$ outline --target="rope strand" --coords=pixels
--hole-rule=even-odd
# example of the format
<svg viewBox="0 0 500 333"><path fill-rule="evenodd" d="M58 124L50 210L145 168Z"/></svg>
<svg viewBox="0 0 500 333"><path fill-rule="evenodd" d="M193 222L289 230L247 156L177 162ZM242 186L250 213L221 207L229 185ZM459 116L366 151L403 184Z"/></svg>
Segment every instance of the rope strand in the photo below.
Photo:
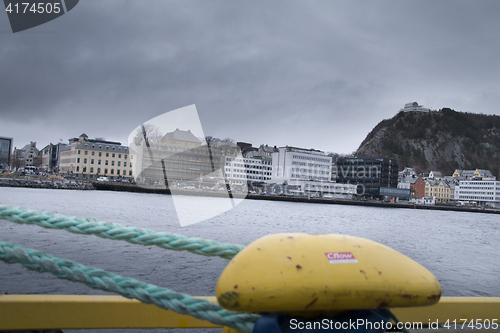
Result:
<svg viewBox="0 0 500 333"><path fill-rule="evenodd" d="M260 316L243 312L236 312L223 309L218 304L214 304L202 299L193 298L189 295L173 291L169 289L146 283L128 277L124 277L96 268L82 265L69 260L59 258L34 250L0 241L0 260L9 263L19 263L28 268L40 272L49 272L59 278L82 283L93 288L116 293L128 298L137 299L145 303L154 304L161 308L188 315L242 331L251 332L254 324Z"/></svg>
<svg viewBox="0 0 500 333"><path fill-rule="evenodd" d="M231 259L240 251L244 248L244 245L225 243L220 243L216 241L200 238L190 238L179 234L164 232L157 232L152 230L133 227L128 227L118 224L98 221L91 219L83 219L72 217L68 217L60 214L42 213L25 209L0 205L0 219L8 220L15 223L37 225L45 228L65 230L77 234L94 235L102 238L126 241L133 244L138 244L148 246L157 246L161 248L179 251L188 251L197 254L208 256L218 256L227 259Z"/></svg>

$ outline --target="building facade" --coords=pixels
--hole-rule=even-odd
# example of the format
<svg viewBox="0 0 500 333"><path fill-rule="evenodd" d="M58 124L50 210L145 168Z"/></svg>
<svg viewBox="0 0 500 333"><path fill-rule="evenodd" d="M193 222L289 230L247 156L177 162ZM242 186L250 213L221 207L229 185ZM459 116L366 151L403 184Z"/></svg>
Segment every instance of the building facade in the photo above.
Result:
<svg viewBox="0 0 500 333"><path fill-rule="evenodd" d="M11 162L12 146L13 139L8 137L0 137L0 170L6 170L10 169Z"/></svg>
<svg viewBox="0 0 500 333"><path fill-rule="evenodd" d="M425 197L435 197L435 203L447 203L453 199L452 194L450 188L447 183L443 181L431 180L425 180Z"/></svg>
<svg viewBox="0 0 500 333"><path fill-rule="evenodd" d="M132 155L127 146L122 146L120 142L107 141L100 139L89 139L85 133L76 138L69 139L70 144L65 147L61 147L60 154L60 174L73 174L85 180L93 180L100 176L105 176L110 178L111 180L120 178L133 179L132 169L135 162L133 153Z"/></svg>
<svg viewBox="0 0 500 333"><path fill-rule="evenodd" d="M251 183L267 183L271 180L272 174L272 159L268 158L252 158L240 156L225 156L224 177L230 184Z"/></svg>
<svg viewBox="0 0 500 333"><path fill-rule="evenodd" d="M483 206L487 205L496 207L500 207L500 181L498 181L492 177L493 178L471 179L460 181L459 186L455 186L456 196L457 200L472 203Z"/></svg>
<svg viewBox="0 0 500 333"><path fill-rule="evenodd" d="M272 154L272 181L278 183L284 183L293 180L307 180L322 181L326 182L331 181L332 165L332 157L325 155L322 151L311 149L306 149L287 146L278 148L277 151Z"/></svg>
<svg viewBox="0 0 500 333"><path fill-rule="evenodd" d="M60 153L63 148L68 150L69 145L62 143L55 144L50 143L50 144L43 148L40 152L42 159L42 169L47 172L54 173L58 173L59 171L60 157Z"/></svg>
<svg viewBox="0 0 500 333"><path fill-rule="evenodd" d="M358 185L358 194L376 197L380 197L380 188L384 187L397 188L398 184L398 165L394 159L386 158L343 158L337 159L337 183L341 183L354 184Z"/></svg>
<svg viewBox="0 0 500 333"><path fill-rule="evenodd" d="M173 132L166 133L159 141L149 142L149 148L145 143L140 140L134 143L133 149L137 154L138 163L134 169L133 173L138 183L150 185L158 185L167 186L167 182L176 184L187 183L189 184L206 182L214 184L222 179L223 175L221 169L223 160L220 149L216 148L210 148L204 144L189 131L177 129Z"/></svg>
<svg viewBox="0 0 500 333"><path fill-rule="evenodd" d="M36 142L29 142L31 143L26 145L20 149L14 149L13 160L13 164L15 169L35 170L36 168L41 167L41 157L39 157L39 151L36 146Z"/></svg>
<svg viewBox="0 0 500 333"><path fill-rule="evenodd" d="M430 112L430 109L426 108L424 108L421 104L420 106L417 102L414 102L410 103L406 103L404 107L398 111L409 112L413 111L422 112Z"/></svg>

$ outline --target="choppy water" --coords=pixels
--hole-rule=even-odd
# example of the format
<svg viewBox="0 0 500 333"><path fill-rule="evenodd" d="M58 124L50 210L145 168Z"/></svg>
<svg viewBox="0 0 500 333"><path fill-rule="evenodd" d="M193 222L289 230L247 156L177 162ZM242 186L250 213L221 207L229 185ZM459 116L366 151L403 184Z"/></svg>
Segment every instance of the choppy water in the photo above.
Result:
<svg viewBox="0 0 500 333"><path fill-rule="evenodd" d="M401 209L246 200L235 208L215 218L183 228L179 226L170 196L150 194L96 191L80 191L13 188L0 188L0 204L54 212L77 217L93 217L99 220L198 237L208 238L223 242L246 244L264 235L282 232L339 233L368 238L394 248L425 266L440 280L444 296L500 296L500 220L499 215L458 212ZM0 240L43 251L87 265L98 267L112 272L194 295L215 295L215 284L228 260L213 258L101 239L93 236L80 236L57 230L49 230L34 226L19 225L0 219ZM0 263L0 294L107 294L76 283L60 280L47 273L42 274L30 271L17 264Z"/></svg>

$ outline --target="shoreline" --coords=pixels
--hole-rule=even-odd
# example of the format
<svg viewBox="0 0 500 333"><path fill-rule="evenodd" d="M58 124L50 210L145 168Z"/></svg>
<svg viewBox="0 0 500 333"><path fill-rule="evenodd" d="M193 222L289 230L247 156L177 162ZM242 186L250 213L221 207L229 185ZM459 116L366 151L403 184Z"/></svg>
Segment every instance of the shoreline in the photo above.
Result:
<svg viewBox="0 0 500 333"><path fill-rule="evenodd" d="M236 195L239 197L252 200L259 200L327 204L331 204L359 206L387 208L437 210L463 212L483 213L494 214L500 214L500 210L492 208L472 207L464 207L437 205L418 205L410 203L399 203L375 201L344 200L340 199L298 197L270 195L247 194L246 196L240 195ZM134 184L120 183L109 183L99 182L89 183L53 181L54 180L10 179L4 178L0 180L0 187L16 187L35 188L58 189L91 190L113 191L126 192L146 193L171 195L170 189L150 187L140 187ZM175 189L175 193L181 195L195 196L216 197L224 198L227 197L226 192L221 193L212 191L208 192L204 191Z"/></svg>
<svg viewBox="0 0 500 333"><path fill-rule="evenodd" d="M362 206L388 208L411 209L439 210L463 212L485 213L494 214L500 214L500 210L496 209L471 207L443 206L439 205L419 205L408 203L397 203L374 201L344 200L340 199L314 198L268 195L247 194L244 199L257 200L279 201L292 202L313 203L322 204L333 204ZM145 193L166 194L171 195L170 189L152 188L147 188L129 184L101 183L94 183L93 185L96 190L113 191L123 191ZM222 193L175 189L175 193L181 195L219 197L223 198L226 197L226 192Z"/></svg>

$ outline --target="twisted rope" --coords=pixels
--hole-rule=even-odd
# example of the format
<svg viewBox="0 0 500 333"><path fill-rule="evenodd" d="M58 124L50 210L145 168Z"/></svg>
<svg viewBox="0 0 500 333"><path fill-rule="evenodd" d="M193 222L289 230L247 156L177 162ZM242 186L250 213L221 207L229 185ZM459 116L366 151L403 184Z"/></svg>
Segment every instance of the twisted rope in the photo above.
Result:
<svg viewBox="0 0 500 333"><path fill-rule="evenodd" d="M59 278L82 283L93 288L117 293L125 297L139 300L145 303L154 304L161 308L192 316L207 321L251 333L254 324L260 316L243 312L234 312L223 309L218 304L214 304L202 299L196 299L186 294L173 291L169 289L142 282L132 278L124 277L93 267L88 267L69 260L59 258L30 249L0 241L0 260L9 263L19 263L28 268L40 272L49 272Z"/></svg>
<svg viewBox="0 0 500 333"><path fill-rule="evenodd" d="M94 235L102 238L126 241L133 244L138 244L148 246L157 246L161 248L179 251L186 251L207 256L218 256L227 259L231 259L240 251L244 248L244 245L225 243L221 243L211 240L200 238L191 238L177 234L165 232L156 232L152 230L133 227L126 227L120 224L97 221L93 219L83 219L44 212L40 213L35 211L14 207L0 205L0 219L8 220L15 223L37 225L45 228L58 229L62 229L77 234Z"/></svg>

